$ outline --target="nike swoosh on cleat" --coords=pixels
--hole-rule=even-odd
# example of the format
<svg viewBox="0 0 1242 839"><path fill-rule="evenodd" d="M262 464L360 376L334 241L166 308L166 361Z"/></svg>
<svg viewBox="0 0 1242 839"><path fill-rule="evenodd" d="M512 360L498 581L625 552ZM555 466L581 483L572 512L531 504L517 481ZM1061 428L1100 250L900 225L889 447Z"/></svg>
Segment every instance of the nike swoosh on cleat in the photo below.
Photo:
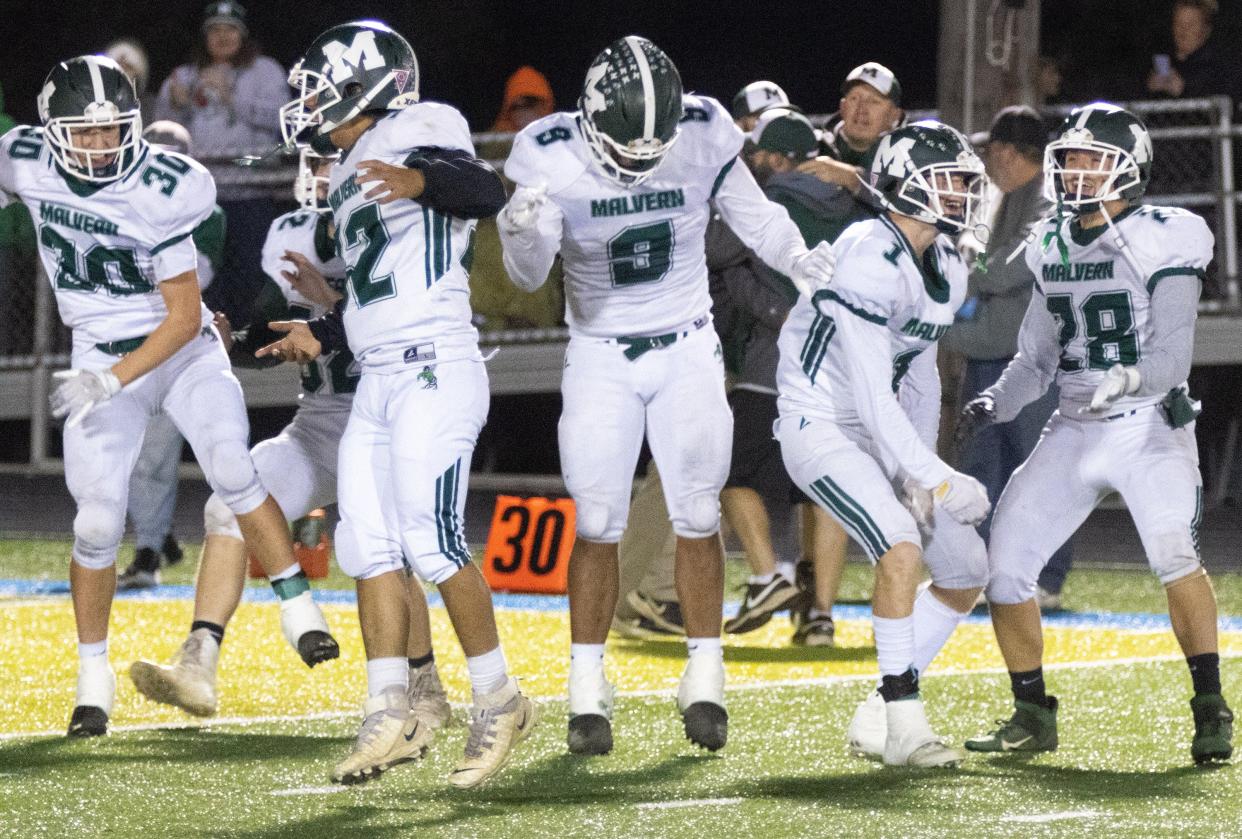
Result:
<svg viewBox="0 0 1242 839"><path fill-rule="evenodd" d="M404 739L408 742L413 740L418 730L418 722L416 719L413 727L408 734L404 734Z"/></svg>
<svg viewBox="0 0 1242 839"><path fill-rule="evenodd" d="M1033 739L1033 735L1029 735L1016 741L1001 740L1001 745L1004 750L1011 750L1018 749L1029 741Z"/></svg>

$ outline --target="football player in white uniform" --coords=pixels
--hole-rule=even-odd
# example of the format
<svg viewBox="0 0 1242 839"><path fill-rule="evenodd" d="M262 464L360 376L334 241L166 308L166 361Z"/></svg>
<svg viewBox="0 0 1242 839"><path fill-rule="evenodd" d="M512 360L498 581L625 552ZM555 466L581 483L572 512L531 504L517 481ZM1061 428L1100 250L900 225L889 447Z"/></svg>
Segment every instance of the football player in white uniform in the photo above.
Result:
<svg viewBox="0 0 1242 839"><path fill-rule="evenodd" d="M249 366L279 360L255 360L254 351L271 340L268 321L322 316L341 300L346 267L337 254L327 199L329 169L337 156L320 156L303 147L299 154L299 171L293 189L301 207L272 221L262 252L263 268L269 281L260 292L254 323L238 334L230 352L235 364ZM293 421L278 435L257 445L251 453L260 477L291 522L337 499L337 449L347 422L359 376L352 352L344 348L308 361L302 368L303 389ZM169 667L144 660L131 665L130 675L139 691L155 701L172 704L198 716L212 716L217 710L216 668L225 629L240 602L246 574L246 550L234 515L215 494L204 508L206 535L198 572L195 608L189 635ZM410 578L412 621L407 655L410 665L409 697L412 712L422 716L425 745L451 714L432 656L428 610L421 582ZM337 650L311 644L299 649L310 666L334 656ZM296 597L310 598L309 590L281 602L283 619ZM293 627L281 621L287 634Z"/></svg>
<svg viewBox="0 0 1242 839"><path fill-rule="evenodd" d="M141 117L131 81L111 59L86 55L60 63L49 73L38 102L43 129L19 126L0 139L0 206L15 198L27 204L37 222L41 254L63 320L73 331L72 370L60 373L52 399L53 415L67 418L63 437L66 483L77 504L70 578L79 643L78 689L68 734L86 736L104 734L115 695L115 678L106 657L108 618L116 583L115 560L124 529L128 482L149 417L161 410L169 414L190 443L214 491L237 518L241 531L273 581L297 572L290 534L277 504L260 482L248 451L248 423L240 388L198 290L193 231L215 207L215 184L206 169L184 155L151 149L141 137ZM300 602L298 623L335 647L316 605L308 600Z"/></svg>
<svg viewBox="0 0 1242 839"><path fill-rule="evenodd" d="M648 40L633 35L612 43L590 65L577 112L553 114L526 127L517 137L504 171L519 187L498 220L505 266L516 283L529 291L541 286L558 251L563 259L570 340L566 355L559 443L563 474L577 509L577 538L569 570L571 637L569 750L577 754L606 754L611 748L612 689L603 672L604 645L618 594L618 542L626 523L632 479L645 432L661 474L677 544L675 577L688 637L689 660L677 695L688 739L709 750L721 749L728 737L720 631L723 593L723 553L719 533L719 496L729 470L732 418L725 396L720 345L711 325L704 240L712 200L734 231L770 265L792 277L802 288L831 278L831 253L827 245L810 253L784 209L766 199L744 165L735 165L744 138L721 105L711 98L684 94L679 74L667 55Z"/></svg>
<svg viewBox="0 0 1242 839"><path fill-rule="evenodd" d="M283 125L320 148L326 140L342 154L331 173L329 199L348 276L348 298L333 313L310 324L280 324L290 336L265 350L296 361L349 344L363 372L339 451L338 488L341 522L336 531L337 561L357 581L360 623L368 660L368 693L362 727L352 752L331 774L336 782L351 783L373 777L392 765L417 758L425 749L419 716L409 713L407 652L410 619L405 565L438 587L464 651L475 698L465 756L448 780L457 787L474 787L493 775L534 726L538 712L509 675L496 629L489 588L466 550L462 523L471 456L489 407L488 381L471 318L468 281L476 219L494 214L504 203L504 187L497 173L475 156L466 120L451 106L418 101L418 63L409 42L381 22L363 21L332 27L316 39L289 77L299 96L285 107Z"/></svg>
<svg viewBox="0 0 1242 839"><path fill-rule="evenodd" d="M1055 382L1060 389L1059 411L1049 421L1035 450L1010 480L997 503L989 547L991 573L988 590L993 626L1010 675L1016 712L996 730L965 743L975 751L1049 751L1057 748L1056 697L1047 695L1042 670L1042 632L1035 590L1037 575L1054 551L1075 532L1105 494L1119 492L1132 514L1152 570L1165 586L1172 629L1189 663L1195 695L1190 701L1195 728L1191 751L1196 764L1227 760L1232 752L1232 714L1221 694L1215 597L1207 572L1200 563L1198 534L1203 502L1194 431L1197 406L1187 393L1201 280L1213 254L1213 237L1202 219L1186 210L1139 204L1150 174L1153 145L1141 120L1115 105L1096 103L1074 110L1044 154L1045 192L1060 212L1038 227L1024 254L1037 282L1019 334L1019 351L998 382L965 407L958 435L963 438L985 423L1008 421Z"/></svg>
<svg viewBox="0 0 1242 839"><path fill-rule="evenodd" d="M990 509L985 491L975 479L955 471L935 456L940 400L935 344L949 327L966 294L967 270L950 237L974 222L985 187L982 164L959 131L928 120L897 129L880 139L865 184L884 208L879 217L854 223L835 242L837 265L833 285L796 304L779 336L777 435L786 467L797 485L829 512L867 552L876 568L872 607L881 686L857 710L848 734L851 748L892 765L937 766L956 764L963 757L933 734L920 699L918 678L972 606L987 579L986 550L974 527ZM924 561L931 574L932 585L918 592Z"/></svg>

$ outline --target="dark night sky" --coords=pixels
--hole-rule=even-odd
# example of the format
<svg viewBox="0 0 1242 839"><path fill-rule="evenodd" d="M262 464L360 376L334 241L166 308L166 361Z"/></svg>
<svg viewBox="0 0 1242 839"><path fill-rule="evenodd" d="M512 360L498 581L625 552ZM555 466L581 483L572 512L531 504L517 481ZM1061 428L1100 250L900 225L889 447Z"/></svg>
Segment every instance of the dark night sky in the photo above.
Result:
<svg viewBox="0 0 1242 839"><path fill-rule="evenodd" d="M487 129L498 109L505 77L520 64L529 63L548 75L561 107L572 107L590 58L611 40L629 33L643 34L662 46L676 62L688 88L727 100L741 85L761 77L777 81L809 112L835 110L839 83L850 68L869 59L885 63L898 74L911 107L934 105L939 0L820 0L816 2L643 0L583 2L504 2L497 0L425 0L421 2L249 0L251 28L272 56L288 67L316 34L334 23L365 17L384 19L411 40L421 61L424 97L450 102L463 111L475 129ZM0 70L10 113L22 121L34 120L34 99L44 76L56 60L101 49L116 36L136 36L151 53L153 85L186 57L198 32L204 0L0 0L3 48ZM1043 49L1069 57L1065 95L1071 99L1135 95L1154 52L1162 51L1171 0L1043 0ZM1236 44L1242 0L1222 0L1218 33Z"/></svg>

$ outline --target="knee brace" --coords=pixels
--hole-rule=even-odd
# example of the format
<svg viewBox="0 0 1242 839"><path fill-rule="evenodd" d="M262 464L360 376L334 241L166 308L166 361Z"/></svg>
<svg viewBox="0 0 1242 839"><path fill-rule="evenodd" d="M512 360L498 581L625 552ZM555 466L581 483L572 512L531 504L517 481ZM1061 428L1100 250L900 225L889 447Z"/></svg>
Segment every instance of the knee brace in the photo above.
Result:
<svg viewBox="0 0 1242 839"><path fill-rule="evenodd" d="M125 513L123 508L101 501L88 501L79 504L73 527L74 534L73 559L84 568L100 570L115 565L118 549L124 533Z"/></svg>
<svg viewBox="0 0 1242 839"><path fill-rule="evenodd" d="M232 511L217 494L213 493L208 500L204 508L204 526L206 536L225 536L239 539L243 538L236 516Z"/></svg>
<svg viewBox="0 0 1242 839"><path fill-rule="evenodd" d="M720 514L719 493L702 492L695 494L684 500L672 516L673 531L678 536L685 538L706 538L718 532L720 528Z"/></svg>
<svg viewBox="0 0 1242 839"><path fill-rule="evenodd" d="M1172 531L1156 535L1154 549L1149 556L1150 567L1164 585L1168 586L1193 574L1202 568L1200 560L1191 535L1187 532Z"/></svg>
<svg viewBox="0 0 1242 839"><path fill-rule="evenodd" d="M585 498L575 498L575 529L578 536L591 542L610 543L619 542L625 526L626 515L624 510L619 512L608 504Z"/></svg>
<svg viewBox="0 0 1242 839"><path fill-rule="evenodd" d="M266 492L259 481L248 449L244 441L232 439L214 441L209 450L205 467L214 491L233 512L240 515L253 511L265 498Z"/></svg>

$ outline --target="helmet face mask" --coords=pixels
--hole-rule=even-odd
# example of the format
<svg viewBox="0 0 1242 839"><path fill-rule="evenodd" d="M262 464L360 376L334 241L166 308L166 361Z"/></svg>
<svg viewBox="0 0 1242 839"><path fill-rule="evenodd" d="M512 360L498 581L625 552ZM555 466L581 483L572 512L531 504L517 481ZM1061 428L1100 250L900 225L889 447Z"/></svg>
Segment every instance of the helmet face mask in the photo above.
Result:
<svg viewBox="0 0 1242 839"><path fill-rule="evenodd" d="M294 195L301 209L321 213L325 213L331 211L326 199L328 187L330 166L339 159L339 155L321 155L304 145L299 148L298 172L294 184Z"/></svg>
<svg viewBox="0 0 1242 839"><path fill-rule="evenodd" d="M1044 194L1061 208L1076 214L1098 213L1104 203L1120 200L1130 202L1136 201L1144 194L1150 174L1152 151L1150 136L1140 120L1120 108L1104 103L1093 103L1071 113L1057 138L1046 146L1044 161Z"/></svg>
<svg viewBox="0 0 1242 839"><path fill-rule="evenodd" d="M307 142L317 136L325 135L364 112L375 110L398 110L419 101L419 67L413 49L403 37L384 24L374 21L359 21L333 27L319 36L290 72L288 82L298 95L281 107L279 120L284 141L290 145Z"/></svg>
<svg viewBox="0 0 1242 839"><path fill-rule="evenodd" d="M885 209L934 226L943 233L955 234L976 226L982 221L985 211L987 182L982 161L959 132L944 124L929 120L902 127L884 136L877 147L866 187L879 198Z"/></svg>
<svg viewBox="0 0 1242 839"><path fill-rule="evenodd" d="M143 146L141 114L131 81L113 60L97 56L84 56L61 63L50 73L38 98L38 109L52 155L63 170L77 179L93 183L106 184L124 177L138 164Z"/></svg>
<svg viewBox="0 0 1242 839"><path fill-rule="evenodd" d="M613 43L594 60L588 72L579 104L583 137L598 170L607 178L627 188L641 184L655 173L676 141L683 112L681 80L675 66L657 46L638 36L629 36Z"/></svg>

